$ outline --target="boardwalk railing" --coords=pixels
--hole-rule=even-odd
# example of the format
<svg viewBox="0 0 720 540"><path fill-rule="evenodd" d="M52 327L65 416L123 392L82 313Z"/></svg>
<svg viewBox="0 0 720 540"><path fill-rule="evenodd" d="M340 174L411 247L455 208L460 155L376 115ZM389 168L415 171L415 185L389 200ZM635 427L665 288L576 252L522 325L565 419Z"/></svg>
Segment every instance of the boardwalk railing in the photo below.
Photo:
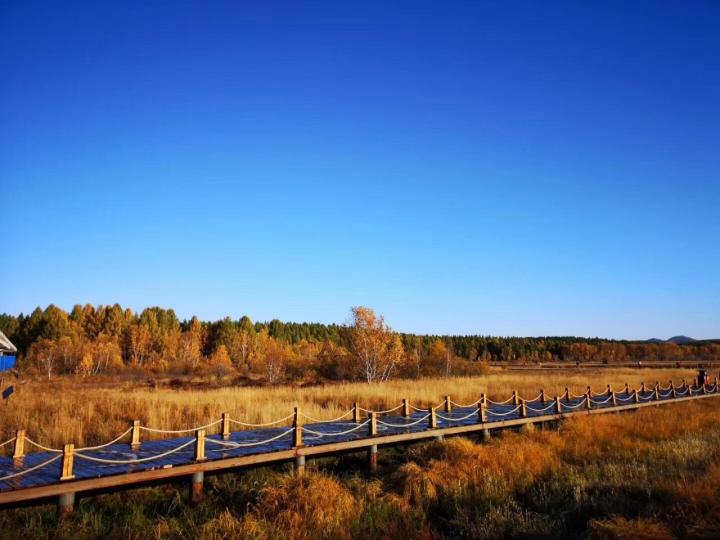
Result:
<svg viewBox="0 0 720 540"><path fill-rule="evenodd" d="M306 456L326 455L366 448L369 452L371 468L377 464L377 446L384 444L401 444L424 439L474 432L489 436L490 430L555 420L577 413L591 414L634 409L667 403L720 395L717 378L711 384L675 384L647 386L631 389L627 384L617 392L608 385L601 393L593 392L589 386L582 394L572 393L567 387L561 395L550 397L542 390L532 399L522 398L516 391L506 400L495 401L482 394L472 403L457 403L447 396L436 406L417 407L404 398L397 407L381 410L364 409L356 401L351 409L333 419L321 419L305 414L298 405L291 414L272 422L254 423L238 420L225 413L219 419L197 427L172 430L146 426L137 420L111 441L96 446L76 447L71 443L58 448L46 446L29 437L24 429L18 430L13 437L0 444L0 452L12 451L12 456L0 457L0 506L59 496L59 509L63 514L72 510L75 493L100 489L111 489L161 479L192 475L191 494L195 502L202 497L203 473L253 465L294 460L299 474L304 470ZM175 435L177 438L151 439L153 435Z"/></svg>

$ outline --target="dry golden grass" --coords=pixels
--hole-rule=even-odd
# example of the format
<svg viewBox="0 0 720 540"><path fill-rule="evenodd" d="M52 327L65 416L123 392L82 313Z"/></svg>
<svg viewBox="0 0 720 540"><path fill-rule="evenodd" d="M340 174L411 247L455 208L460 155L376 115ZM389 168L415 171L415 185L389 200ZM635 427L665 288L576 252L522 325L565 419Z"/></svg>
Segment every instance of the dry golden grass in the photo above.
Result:
<svg viewBox="0 0 720 540"><path fill-rule="evenodd" d="M99 444L112 439L127 428L133 419L140 419L143 425L166 429L180 429L198 426L219 418L222 412L228 412L233 418L256 423L267 422L288 416L299 403L304 413L319 418L335 418L350 409L355 400L368 409L386 409L399 404L402 398L407 398L416 406L437 405L447 393L457 403L472 403L483 393L494 399L505 399L516 389L522 397L533 398L543 387L548 396L562 393L566 386L579 395L589 385L601 392L607 383L618 389L627 382L634 388L643 380L650 384L658 380L665 384L671 378L678 383L684 377L690 380L696 373L689 369L656 369L604 368L582 369L513 371L494 370L488 375L473 377L432 378L417 380L396 380L378 384L352 383L305 387L228 387L205 390L199 384L197 390L150 389L127 382L94 386L71 378L60 378L50 381L32 381L16 385L17 391L8 401L0 418L0 442L12 437L16 429L26 429L29 436L40 443L57 447L69 441L77 445Z"/></svg>

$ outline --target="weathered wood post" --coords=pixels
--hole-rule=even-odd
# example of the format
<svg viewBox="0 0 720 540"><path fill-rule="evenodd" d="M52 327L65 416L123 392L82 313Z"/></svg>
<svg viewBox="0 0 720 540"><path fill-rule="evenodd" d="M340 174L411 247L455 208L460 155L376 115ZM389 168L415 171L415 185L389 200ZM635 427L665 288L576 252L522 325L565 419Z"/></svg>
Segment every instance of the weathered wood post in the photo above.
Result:
<svg viewBox="0 0 720 540"><path fill-rule="evenodd" d="M659 381L656 381L656 384L654 390L654 399L655 401L659 401L660 400L659 389L660 388Z"/></svg>
<svg viewBox="0 0 720 540"><path fill-rule="evenodd" d="M592 397L591 385L590 387L589 384L586 388L586 392L587 396Z"/></svg>
<svg viewBox="0 0 720 540"><path fill-rule="evenodd" d="M403 417L407 418L410 417L410 408L408 399L404 398L402 401L403 406L402 409L403 413Z"/></svg>
<svg viewBox="0 0 720 540"><path fill-rule="evenodd" d="M200 471L192 474L189 489L189 496L191 505L197 505L201 503L204 498L204 494L203 490L204 484L204 472Z"/></svg>
<svg viewBox="0 0 720 540"><path fill-rule="evenodd" d="M371 471L376 471L378 464L378 449L377 445L371 445L368 450L369 466Z"/></svg>
<svg viewBox="0 0 720 540"><path fill-rule="evenodd" d="M612 401L612 406L617 406L617 400L615 391L612 391L611 389L611 393L610 393Z"/></svg>
<svg viewBox="0 0 720 540"><path fill-rule="evenodd" d="M299 405L294 408L294 412L293 425L294 429L293 434L293 447L300 447L303 445L302 440L302 419L301 414L300 407Z"/></svg>
<svg viewBox="0 0 720 540"><path fill-rule="evenodd" d="M303 476L305 472L306 460L305 455L296 455L295 462L295 472L296 476Z"/></svg>
<svg viewBox="0 0 720 540"><path fill-rule="evenodd" d="M571 399L570 400L570 395L569 388L567 387L565 387L564 395L567 403L570 403Z"/></svg>
<svg viewBox="0 0 720 540"><path fill-rule="evenodd" d="M628 383L625 383L625 395L628 396L630 395L630 391Z"/></svg>
<svg viewBox="0 0 720 540"><path fill-rule="evenodd" d="M681 385L683 389L687 389L687 384L685 378L683 378L682 381L682 385Z"/></svg>
<svg viewBox="0 0 720 540"><path fill-rule="evenodd" d="M640 391L641 393L645 393L646 391L646 387L644 382L641 382L641 387Z"/></svg>
<svg viewBox="0 0 720 540"><path fill-rule="evenodd" d="M73 471L73 464L74 444L65 444L63 450L62 464L60 481L67 481L75 478ZM58 495L57 516L59 520L63 519L69 516L74 511L75 496L75 492L69 492Z"/></svg>
<svg viewBox="0 0 720 540"><path fill-rule="evenodd" d="M585 396L585 401L586 409L589 410L591 409L591 401L590 392L588 391Z"/></svg>
<svg viewBox="0 0 720 540"><path fill-rule="evenodd" d="M63 493L58 496L58 500L56 514L58 520L63 520L68 517L72 514L74 510L75 498L75 492L70 492L66 493Z"/></svg>
<svg viewBox="0 0 720 540"><path fill-rule="evenodd" d="M134 420L132 425L131 442L131 448L136 451L140 445L140 420Z"/></svg>
<svg viewBox="0 0 720 540"><path fill-rule="evenodd" d="M670 383L671 395L672 398L676 398L677 397L676 393L676 389L673 381L671 380L668 382Z"/></svg>
<svg viewBox="0 0 720 540"><path fill-rule="evenodd" d="M360 423L361 419L361 414L360 408L357 401L356 400L353 404L353 421L356 423Z"/></svg>
<svg viewBox="0 0 720 540"><path fill-rule="evenodd" d="M512 399L513 405L517 407L519 404L519 396L517 392L518 391L513 391L512 395Z"/></svg>
<svg viewBox="0 0 720 540"><path fill-rule="evenodd" d="M74 461L74 444L65 444L63 450L63 454L61 474L60 481L65 481L74 479L73 467Z"/></svg>
<svg viewBox="0 0 720 540"><path fill-rule="evenodd" d="M223 440L227 440L230 439L231 433L230 418L228 413L223 412L221 417L222 419L222 430L221 432Z"/></svg>
<svg viewBox="0 0 720 540"><path fill-rule="evenodd" d="M428 410L429 414L428 421L429 419L428 426L431 430L437 428L437 421L435 409L431 406L430 406Z"/></svg>
<svg viewBox="0 0 720 540"><path fill-rule="evenodd" d="M484 394L482 393L479 406L478 417L479 423L486 424L488 420L487 409L487 405ZM490 437L490 430L485 426L482 431L482 436L483 440L488 440Z"/></svg>
<svg viewBox="0 0 720 540"><path fill-rule="evenodd" d="M613 392L612 389L612 386L609 384L607 384L606 387L606 391L609 397Z"/></svg>
<svg viewBox="0 0 720 540"><path fill-rule="evenodd" d="M206 433L205 429L200 429L196 431L195 444L195 461L206 461L205 448L205 439Z"/></svg>
<svg viewBox="0 0 720 540"><path fill-rule="evenodd" d="M13 457L14 463L16 466L22 464L24 457L24 450L26 430L17 430L16 434Z"/></svg>
<svg viewBox="0 0 720 540"><path fill-rule="evenodd" d="M452 406L449 394L444 397L444 408L445 412L449 412L448 413L452 411Z"/></svg>
<svg viewBox="0 0 720 540"><path fill-rule="evenodd" d="M555 403L555 411L558 415L562 413L562 408L561 397L557 395L554 399Z"/></svg>
<svg viewBox="0 0 720 540"><path fill-rule="evenodd" d="M523 418L527 418L527 410L526 401L527 400L524 399L520 400L520 404L521 410L520 408L521 417Z"/></svg>
<svg viewBox="0 0 720 540"><path fill-rule="evenodd" d="M371 412L369 416L369 437L373 437L377 436L377 413L375 412Z"/></svg>
<svg viewBox="0 0 720 540"><path fill-rule="evenodd" d="M640 397L637 389L634 389L634 401L635 403L639 403L640 401Z"/></svg>
<svg viewBox="0 0 720 540"><path fill-rule="evenodd" d="M541 389L540 392L540 402L544 404L546 402L546 398L545 394L544 389Z"/></svg>

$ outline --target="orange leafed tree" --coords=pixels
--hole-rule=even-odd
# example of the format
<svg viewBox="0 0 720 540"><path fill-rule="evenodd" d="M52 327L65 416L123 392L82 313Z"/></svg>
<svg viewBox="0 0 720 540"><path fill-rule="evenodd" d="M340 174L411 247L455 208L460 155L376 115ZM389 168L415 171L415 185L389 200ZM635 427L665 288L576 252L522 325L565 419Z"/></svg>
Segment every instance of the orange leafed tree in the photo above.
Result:
<svg viewBox="0 0 720 540"><path fill-rule="evenodd" d="M351 342L352 352L358 362L364 377L368 383L387 381L404 357L403 347L399 336L385 323L384 317L376 315L372 309L362 306L352 307Z"/></svg>

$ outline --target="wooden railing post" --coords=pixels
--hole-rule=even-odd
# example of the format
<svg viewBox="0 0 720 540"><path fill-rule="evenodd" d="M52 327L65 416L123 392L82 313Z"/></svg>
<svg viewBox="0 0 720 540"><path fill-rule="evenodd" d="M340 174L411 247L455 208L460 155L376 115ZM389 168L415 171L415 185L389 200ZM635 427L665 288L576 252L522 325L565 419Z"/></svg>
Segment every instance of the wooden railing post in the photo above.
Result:
<svg viewBox="0 0 720 540"><path fill-rule="evenodd" d="M642 393L646 392L646 387L644 382L641 382L641 387L640 392Z"/></svg>
<svg viewBox="0 0 720 540"><path fill-rule="evenodd" d="M222 412L222 439L226 440L230 439L231 430L230 425L230 418L228 413Z"/></svg>
<svg viewBox="0 0 720 540"><path fill-rule="evenodd" d="M429 421L428 426L431 430L437 428L437 421L435 409L431 406L430 406L428 410L429 414Z"/></svg>
<svg viewBox="0 0 720 540"><path fill-rule="evenodd" d="M612 386L609 384L607 384L606 389L608 396L612 394L613 393Z"/></svg>
<svg viewBox="0 0 720 540"><path fill-rule="evenodd" d="M541 389L540 392L540 402L544 404L546 401L546 399L544 389Z"/></svg>
<svg viewBox="0 0 720 540"><path fill-rule="evenodd" d="M630 391L628 383L625 383L625 395L628 396L630 395Z"/></svg>
<svg viewBox="0 0 720 540"><path fill-rule="evenodd" d="M707 394L706 385L703 381L703 384L701 386L701 391L702 395L706 395Z"/></svg>
<svg viewBox="0 0 720 540"><path fill-rule="evenodd" d="M555 410L557 414L561 414L562 410L561 396L557 396L554 398L555 402Z"/></svg>
<svg viewBox="0 0 720 540"><path fill-rule="evenodd" d="M74 444L65 444L63 450L62 467L60 481L64 481L74 479L73 467L74 457Z"/></svg>
<svg viewBox="0 0 720 540"><path fill-rule="evenodd" d="M481 398L478 414L479 412L479 414L478 418L481 423L486 423L487 421L487 406L483 401Z"/></svg>
<svg viewBox="0 0 720 540"><path fill-rule="evenodd" d="M526 418L527 416L527 410L526 401L525 399L521 399L520 402L521 412L521 416L522 418Z"/></svg>
<svg viewBox="0 0 720 540"><path fill-rule="evenodd" d="M206 433L205 429L201 429L196 431L195 445L195 461L202 461L206 460L205 449L205 437Z"/></svg>
<svg viewBox="0 0 720 540"><path fill-rule="evenodd" d="M591 400L590 393L589 390L585 397L586 405L586 409L589 410L591 409Z"/></svg>
<svg viewBox="0 0 720 540"><path fill-rule="evenodd" d="M676 398L676 391L674 383L671 379L670 381L671 397L674 398Z"/></svg>
<svg viewBox="0 0 720 540"><path fill-rule="evenodd" d="M449 395L446 395L444 399L444 408L445 412L451 412L452 408L451 400Z"/></svg>
<svg viewBox="0 0 720 540"><path fill-rule="evenodd" d="M485 393L483 393L481 394L480 403L483 405L487 408L487 398Z"/></svg>
<svg viewBox="0 0 720 540"><path fill-rule="evenodd" d="M299 405L294 408L294 414L293 425L294 429L293 436L293 446L298 447L302 446L302 419Z"/></svg>
<svg viewBox="0 0 720 540"><path fill-rule="evenodd" d="M683 389L687 389L687 384L685 378L683 378L682 381L682 385L681 385Z"/></svg>
<svg viewBox="0 0 720 540"><path fill-rule="evenodd" d="M513 391L512 398L514 407L519 405L519 396L517 392L518 391Z"/></svg>
<svg viewBox="0 0 720 540"><path fill-rule="evenodd" d="M634 389L634 401L635 403L639 403L640 401L639 394L637 389Z"/></svg>
<svg viewBox="0 0 720 540"><path fill-rule="evenodd" d="M403 416L406 418L410 417L410 408L408 398L407 400L406 398L402 400L403 408L402 406Z"/></svg>
<svg viewBox="0 0 720 540"><path fill-rule="evenodd" d="M132 426L131 441L131 445L132 449L137 449L140 445L140 420L134 420Z"/></svg>
<svg viewBox="0 0 720 540"><path fill-rule="evenodd" d="M612 404L613 406L617 406L617 400L615 391L611 391Z"/></svg>
<svg viewBox="0 0 720 540"><path fill-rule="evenodd" d="M659 390L660 386L659 385L659 381L656 381L656 384L654 390L654 399L655 401L659 401L660 399Z"/></svg>
<svg viewBox="0 0 720 540"><path fill-rule="evenodd" d="M24 455L24 450L26 430L18 430L16 433L16 437L14 447L13 460L17 463L22 462Z"/></svg>
<svg viewBox="0 0 720 540"><path fill-rule="evenodd" d="M592 397L592 393L591 388L590 386L587 386L586 393L588 397Z"/></svg>
<svg viewBox="0 0 720 540"><path fill-rule="evenodd" d="M369 437L373 437L377 436L377 413L373 412L370 413L369 422Z"/></svg>
<svg viewBox="0 0 720 540"><path fill-rule="evenodd" d="M566 402L570 403L570 395L569 388L567 387L565 387L564 396L565 394Z"/></svg>
<svg viewBox="0 0 720 540"><path fill-rule="evenodd" d="M353 405L353 421L356 423L360 423L361 419L360 409L357 401L355 401Z"/></svg>

